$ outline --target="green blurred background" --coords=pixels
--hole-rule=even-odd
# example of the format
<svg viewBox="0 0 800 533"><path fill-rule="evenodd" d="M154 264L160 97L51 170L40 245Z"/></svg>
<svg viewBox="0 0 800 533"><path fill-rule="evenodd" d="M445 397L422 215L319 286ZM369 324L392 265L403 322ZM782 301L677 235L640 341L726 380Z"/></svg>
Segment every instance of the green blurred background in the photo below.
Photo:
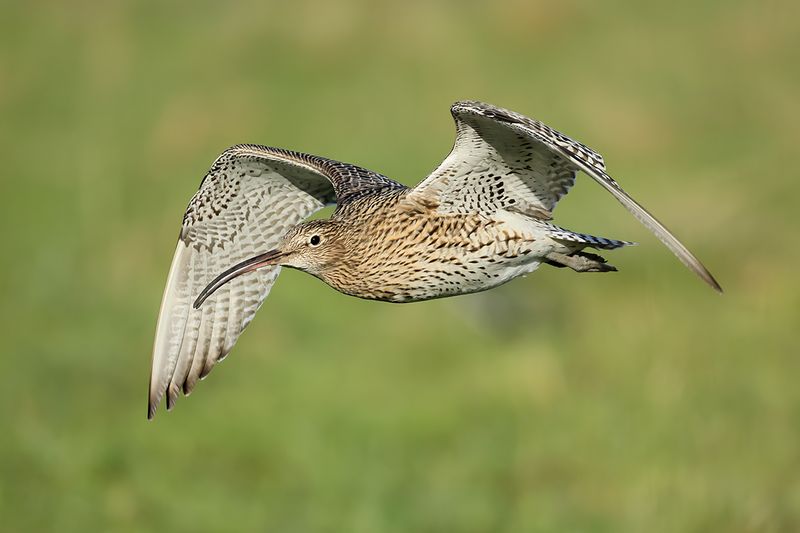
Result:
<svg viewBox="0 0 800 533"><path fill-rule="evenodd" d="M800 10L796 1L685 1L654 4L627 2L205 2L5 2L0 19L0 127L2 223L0 403L0 531L325 531L338 532L643 531L800 531L800 361L796 338L800 321L797 146L800 138ZM183 210L208 166L222 149L239 141L270 144L351 161L413 185L438 164L452 145L451 101L481 99L539 118L603 153L612 174L695 250L727 289L722 298L701 283L606 193L584 176L555 214L563 226L642 243L608 256L622 271L611 275L584 275L548 268L489 293L402 306L347 299L309 276L287 270L231 357L172 412L147 423L145 396L156 316Z"/></svg>

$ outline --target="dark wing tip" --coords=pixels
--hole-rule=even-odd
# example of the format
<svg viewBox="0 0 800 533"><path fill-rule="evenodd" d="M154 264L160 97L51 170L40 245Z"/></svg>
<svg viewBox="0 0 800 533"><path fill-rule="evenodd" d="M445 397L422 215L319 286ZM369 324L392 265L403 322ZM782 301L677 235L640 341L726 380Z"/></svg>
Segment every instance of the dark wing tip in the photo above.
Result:
<svg viewBox="0 0 800 533"><path fill-rule="evenodd" d="M721 294L724 292L721 286L705 266L703 263L687 250L674 249L670 247L681 262L700 278L708 285L717 292Z"/></svg>
<svg viewBox="0 0 800 533"><path fill-rule="evenodd" d="M721 286L713 276L711 273L706 270L704 276L702 276L704 280L708 284L718 293L721 294L725 293Z"/></svg>

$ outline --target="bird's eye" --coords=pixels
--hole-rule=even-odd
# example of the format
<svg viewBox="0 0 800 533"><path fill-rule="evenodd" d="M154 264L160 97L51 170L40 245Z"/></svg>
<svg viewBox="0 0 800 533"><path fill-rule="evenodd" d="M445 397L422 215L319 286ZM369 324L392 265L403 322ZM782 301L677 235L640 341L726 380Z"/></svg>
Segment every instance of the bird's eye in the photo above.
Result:
<svg viewBox="0 0 800 533"><path fill-rule="evenodd" d="M321 243L321 239L319 235L312 235L308 243L312 246L317 246Z"/></svg>

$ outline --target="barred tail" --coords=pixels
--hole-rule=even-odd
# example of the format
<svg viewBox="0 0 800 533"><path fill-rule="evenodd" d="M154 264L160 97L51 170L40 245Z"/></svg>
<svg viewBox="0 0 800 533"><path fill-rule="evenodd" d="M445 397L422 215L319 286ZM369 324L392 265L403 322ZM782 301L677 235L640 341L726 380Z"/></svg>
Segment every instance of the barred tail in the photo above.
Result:
<svg viewBox="0 0 800 533"><path fill-rule="evenodd" d="M548 224L548 228L547 235L553 239L561 241L580 243L598 249L610 250L630 245L634 245L637 243L633 242L612 239L574 232L564 229L554 225Z"/></svg>

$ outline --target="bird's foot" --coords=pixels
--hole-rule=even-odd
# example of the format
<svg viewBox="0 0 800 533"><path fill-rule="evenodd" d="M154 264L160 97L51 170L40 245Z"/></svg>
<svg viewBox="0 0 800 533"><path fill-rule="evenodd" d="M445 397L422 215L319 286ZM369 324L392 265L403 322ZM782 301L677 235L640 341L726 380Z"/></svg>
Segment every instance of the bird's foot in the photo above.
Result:
<svg viewBox="0 0 800 533"><path fill-rule="evenodd" d="M545 258L545 262L551 265L559 268L568 267L578 272L600 272L617 271L616 267L607 263L606 259L596 254L579 251L568 255L557 252L550 252Z"/></svg>

